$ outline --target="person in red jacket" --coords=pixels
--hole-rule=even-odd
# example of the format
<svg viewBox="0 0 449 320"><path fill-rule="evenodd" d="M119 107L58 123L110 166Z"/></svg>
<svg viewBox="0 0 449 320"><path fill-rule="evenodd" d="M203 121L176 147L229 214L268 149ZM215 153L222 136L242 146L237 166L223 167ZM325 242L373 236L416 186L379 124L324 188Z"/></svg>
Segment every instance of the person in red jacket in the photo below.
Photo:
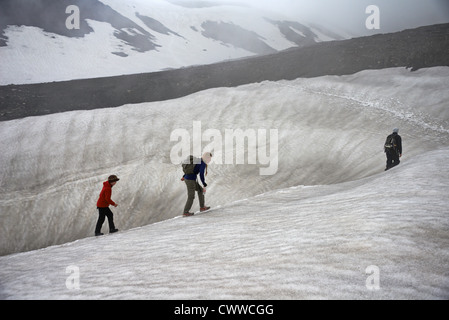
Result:
<svg viewBox="0 0 449 320"><path fill-rule="evenodd" d="M112 233L119 231L115 227L113 220L113 214L109 207L111 205L117 208L117 204L111 199L112 191L112 187L116 184L119 179L116 175L112 175L108 177L108 181L103 183L103 187L100 193L99 198L97 202L97 208L99 211L99 215L95 230L95 236L104 235L100 232L106 216L108 218L109 228L109 232Z"/></svg>

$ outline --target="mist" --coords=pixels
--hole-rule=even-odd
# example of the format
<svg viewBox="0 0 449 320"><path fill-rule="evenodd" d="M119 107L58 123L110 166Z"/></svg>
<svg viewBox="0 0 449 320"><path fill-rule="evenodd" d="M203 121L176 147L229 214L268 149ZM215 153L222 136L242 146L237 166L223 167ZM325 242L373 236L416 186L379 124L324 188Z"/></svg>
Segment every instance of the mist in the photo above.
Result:
<svg viewBox="0 0 449 320"><path fill-rule="evenodd" d="M279 0L275 1L269 0L237 0L229 3L239 3L265 9L269 11L274 11L283 14L288 18L312 23L343 30L355 36L394 32L422 26L449 22L449 1L445 0L429 0L425 1L419 0L341 0L337 1L331 0ZM380 12L380 29L366 29L365 23L370 14L366 14L366 10L369 5L374 5L378 7ZM217 0L217 3L224 2Z"/></svg>

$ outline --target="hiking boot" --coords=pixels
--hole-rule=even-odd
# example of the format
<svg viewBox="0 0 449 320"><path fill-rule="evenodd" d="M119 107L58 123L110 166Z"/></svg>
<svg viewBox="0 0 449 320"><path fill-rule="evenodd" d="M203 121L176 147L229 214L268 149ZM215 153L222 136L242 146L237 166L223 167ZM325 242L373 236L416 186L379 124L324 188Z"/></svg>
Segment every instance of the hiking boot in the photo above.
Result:
<svg viewBox="0 0 449 320"><path fill-rule="evenodd" d="M190 212L186 212L182 215L185 217L193 216L195 214Z"/></svg>
<svg viewBox="0 0 449 320"><path fill-rule="evenodd" d="M201 213L202 212L206 211L210 209L210 207L202 207L204 208L200 208Z"/></svg>
<svg viewBox="0 0 449 320"><path fill-rule="evenodd" d="M120 231L117 229L114 229L110 230L110 233L114 233Z"/></svg>
<svg viewBox="0 0 449 320"><path fill-rule="evenodd" d="M105 234L102 233L95 233L95 236L101 236Z"/></svg>

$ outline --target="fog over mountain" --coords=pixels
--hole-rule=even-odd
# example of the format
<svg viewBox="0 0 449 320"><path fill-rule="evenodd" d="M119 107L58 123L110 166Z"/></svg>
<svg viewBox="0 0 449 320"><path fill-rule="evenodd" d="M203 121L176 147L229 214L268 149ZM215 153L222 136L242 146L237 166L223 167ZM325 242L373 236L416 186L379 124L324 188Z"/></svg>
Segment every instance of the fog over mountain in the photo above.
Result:
<svg viewBox="0 0 449 320"><path fill-rule="evenodd" d="M388 33L423 26L449 22L449 2L445 0L378 0L374 1L370 0L316 0L312 1L306 0L279 0L275 1L267 0L235 0L226 3L237 3L284 14L288 16L293 16L301 20L315 23L327 26L329 28L335 28L345 30L355 36L368 35L372 35L378 33ZM370 5L374 5L379 8L380 24L380 29L367 29L365 25L366 20L370 14L365 11ZM187 1L187 2L215 4L225 3L227 1L213 0L206 1ZM181 3L185 1L180 1L172 0L172 2Z"/></svg>

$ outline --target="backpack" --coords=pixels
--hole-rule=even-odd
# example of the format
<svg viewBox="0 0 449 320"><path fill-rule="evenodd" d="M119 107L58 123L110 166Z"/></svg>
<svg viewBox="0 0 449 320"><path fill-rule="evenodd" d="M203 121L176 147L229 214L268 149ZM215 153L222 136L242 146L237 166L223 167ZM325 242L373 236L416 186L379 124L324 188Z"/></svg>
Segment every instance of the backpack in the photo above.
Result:
<svg viewBox="0 0 449 320"><path fill-rule="evenodd" d="M196 165L201 163L201 161L200 159L195 157L192 155L191 155L182 163L182 167L184 174L195 174L194 170Z"/></svg>
<svg viewBox="0 0 449 320"><path fill-rule="evenodd" d="M395 135L392 134L387 137L384 147L385 152L389 151L393 152L396 151L397 144L396 143Z"/></svg>

